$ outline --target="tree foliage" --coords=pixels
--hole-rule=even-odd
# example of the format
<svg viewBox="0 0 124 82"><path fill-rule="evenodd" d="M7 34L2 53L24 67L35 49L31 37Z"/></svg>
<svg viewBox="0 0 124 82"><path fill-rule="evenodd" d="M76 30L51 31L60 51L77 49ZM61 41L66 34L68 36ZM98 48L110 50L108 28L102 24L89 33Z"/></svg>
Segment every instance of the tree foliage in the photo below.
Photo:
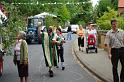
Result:
<svg viewBox="0 0 124 82"><path fill-rule="evenodd" d="M20 10L20 14L27 16L33 15L36 14L43 12L49 12L59 16L62 21L60 22L65 22L65 20L68 21L66 20L71 20L73 22L78 23L78 21L83 21L81 20L83 19L84 22L88 22L88 21L92 20L92 15L91 13L92 9L92 5L90 1L91 0L44 0L46 1L40 0L25 0L17 1L19 0L14 0L12 1L16 3L21 2L29 3L27 2L34 3L31 5L32 4L26 5L22 4L18 5L18 9ZM79 13L83 13L82 16L80 16L78 17L77 15L79 14L77 13L81 14ZM46 4L48 3L54 3L52 4ZM63 3L61 4L56 4L58 3ZM74 20L79 19L76 21ZM75 18L76 16L77 16L77 18ZM38 5L37 3L38 1ZM83 17L81 18L79 17L81 17Z"/></svg>
<svg viewBox="0 0 124 82"><path fill-rule="evenodd" d="M4 5L6 9L9 14L8 20L9 18L7 25L7 27L0 27L0 34L4 39L3 43L4 47L4 48L8 48L12 45L14 41L18 31L23 30L24 30L25 25L23 17L20 15L19 14L19 10L17 10L17 9L14 5L6 3L4 3Z"/></svg>
<svg viewBox="0 0 124 82"><path fill-rule="evenodd" d="M111 0L112 5L112 9L113 8L116 10L118 10L118 1L120 0Z"/></svg>
<svg viewBox="0 0 124 82"><path fill-rule="evenodd" d="M3 29L7 32L2 31L4 32L2 33L6 36L8 36L7 33L11 33L9 35L13 36L16 31L17 33L17 29L23 30L22 29L24 26L25 28L25 22L27 22L23 19L25 18L32 15L38 14L42 12L49 12L54 14L58 16L61 23L62 21L64 25L64 22L69 20L70 22L70 20L76 23L85 23L91 20L92 16L91 13L92 15L92 5L89 1L91 0L2 0L7 3L5 3L5 7L6 7L8 12L10 13L8 26L7 29ZM16 4L17 3L33 3L31 4ZM10 4L10 2L13 3L15 3L14 5ZM53 4L46 4L48 3L55 3ZM61 4L55 4L57 3L63 3ZM68 4L70 3L75 3L73 4Z"/></svg>
<svg viewBox="0 0 124 82"><path fill-rule="evenodd" d="M89 0L85 1L84 1L80 4L76 4L72 6L73 5L70 5L68 6L73 8L69 8L71 15L71 23L76 24L74 23L78 23L82 21L84 23L86 23L92 20L93 19L92 14L93 10L92 5L90 2L86 2Z"/></svg>
<svg viewBox="0 0 124 82"><path fill-rule="evenodd" d="M70 13L67 8L66 5L62 5L64 6L61 6L58 12L58 14L62 20L63 22L67 22L65 21L70 20Z"/></svg>
<svg viewBox="0 0 124 82"><path fill-rule="evenodd" d="M53 26L58 27L59 25L57 18L51 17L52 16L48 16L45 18L45 22L47 29L49 26Z"/></svg>
<svg viewBox="0 0 124 82"><path fill-rule="evenodd" d="M121 17L118 17L117 21L118 19L118 26L119 28L124 30L124 17L120 16Z"/></svg>
<svg viewBox="0 0 124 82"><path fill-rule="evenodd" d="M99 2L97 6L96 7L98 17L101 17L104 13L104 12L108 11L107 7L112 7L111 0L99 0Z"/></svg>
<svg viewBox="0 0 124 82"><path fill-rule="evenodd" d="M105 30L106 29L107 30L111 28L110 21L111 19L116 18L117 18L117 11L115 11L115 10L110 8L109 6L108 9L108 13L107 11L103 13L105 14L104 15L100 17L97 21L98 26L99 24L100 29L104 29Z"/></svg>
<svg viewBox="0 0 124 82"><path fill-rule="evenodd" d="M117 11L118 7L118 0L99 0L97 5L94 7L93 14L93 21L97 22L95 21L100 17L104 15L104 12L108 12L108 7L109 7Z"/></svg>
<svg viewBox="0 0 124 82"><path fill-rule="evenodd" d="M97 21L97 25L98 24L100 29L106 30L110 30L111 28L111 24L110 23L111 19L117 19L118 23L118 26L119 28L124 30L124 17L120 16L119 18L117 15L117 11L115 11L115 10L110 8L109 6L108 8L108 12L104 12L104 15L100 17Z"/></svg>

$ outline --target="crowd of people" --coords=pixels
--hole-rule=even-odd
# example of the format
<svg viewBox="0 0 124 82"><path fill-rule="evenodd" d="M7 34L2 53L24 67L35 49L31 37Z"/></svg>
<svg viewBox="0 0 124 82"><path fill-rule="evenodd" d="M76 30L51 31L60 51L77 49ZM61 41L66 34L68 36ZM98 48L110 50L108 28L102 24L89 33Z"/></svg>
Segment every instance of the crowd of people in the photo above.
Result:
<svg viewBox="0 0 124 82"><path fill-rule="evenodd" d="M59 62L61 62L61 64L60 68L63 70L65 69L64 62L64 49L63 45L66 41L65 42L65 38L62 33L61 28L52 26L49 26L47 29L47 31L43 31L41 35L42 45L42 47L44 55L46 66L47 67L49 68L48 73L49 71L49 76L52 77L54 76L53 67L59 67ZM115 82L119 82L119 77L117 71L118 61L120 60L122 66L121 75L120 73L120 78L121 82L124 82L124 63L123 59L124 59L123 53L124 49L124 32L117 29L117 21L115 20L111 20L112 29L111 30L107 32L105 40L105 45L107 46L108 50L109 58L110 58L112 63L113 77L113 81ZM25 33L23 32L19 32L17 38L16 43L15 41L14 54L14 58L13 60L15 65L17 65L19 75L21 82L24 82L23 80L25 79L25 82L27 82L28 82L28 49L27 44L25 40ZM82 26L83 25L79 25L79 29L77 31L78 39L78 43L79 51L83 51L84 43L84 37L86 37L92 34L93 36L94 34L94 38L97 39L97 32L93 25L90 23L89 23L85 30ZM71 41L71 29L70 27L68 31L69 33L67 35L67 40L69 37Z"/></svg>
<svg viewBox="0 0 124 82"><path fill-rule="evenodd" d="M81 50L83 52L84 43L86 40L86 48L88 44L88 39L90 38L91 34L95 40L97 40L97 31L95 27L94 28L95 25L90 22L89 22L85 30L82 25L79 25L79 29L77 31L78 38L78 42L79 52ZM96 47L97 43L98 42L95 42L94 46L95 45Z"/></svg>
<svg viewBox="0 0 124 82"><path fill-rule="evenodd" d="M59 68L57 67L59 67L63 70L65 69L64 62L64 49L63 45L66 41L65 42L65 38L62 33L61 28L53 26L50 26L46 29L48 30L42 31L41 37L42 43L42 47L44 55L46 67L48 67L49 68L48 73L49 71L49 76L52 77L54 76L53 67ZM28 48L27 43L25 39L26 37L24 36L26 36L25 32L21 31L17 34L17 38L15 43L14 52L14 56L13 61L15 65L17 65L19 77L20 77L20 81L23 82L25 78L25 82L28 82ZM78 40L79 51L80 50L84 51L83 50L84 44L84 40L85 32L83 27L81 26L83 25L79 25L79 30L77 30ZM72 34L71 27L68 27L68 29L67 40L71 40L72 39L71 34ZM92 33L89 31L91 31L91 27L89 27L87 31L88 34ZM40 24L42 23L37 23ZM59 64L60 61L60 66Z"/></svg>
<svg viewBox="0 0 124 82"><path fill-rule="evenodd" d="M53 77L53 73L54 74L52 69L54 66L58 68L58 64L61 60L61 66L60 66L63 71L65 69L64 62L64 53L63 42L64 44L66 39L67 40L71 40L72 38L72 31L71 26L69 26L67 32L68 32L67 34L67 38L65 39L65 38L62 33L61 28L57 27L59 28L53 26L49 26L49 29L48 27L47 31L42 32L42 37L41 35L42 39L41 37L42 41L42 46L44 54L45 61L46 65L49 69L49 73L50 77ZM79 24L79 29L77 29L77 32L76 32L78 36L78 42L79 50L83 51L84 43L85 30L84 29L81 24L80 26ZM86 31L86 34L91 34L96 35L96 33L93 28L91 24Z"/></svg>
<svg viewBox="0 0 124 82"><path fill-rule="evenodd" d="M59 59L60 57L61 63L61 67L63 71L65 69L64 62L64 58L63 53L64 55L63 43L65 43L65 41L64 36L63 36L60 28L52 29L56 27L50 26L47 30L47 32L43 32L41 38L42 36L42 44L45 60L47 68L48 66L49 68L49 73L50 77L53 77L53 72L52 67L54 66L58 67Z"/></svg>
<svg viewBox="0 0 124 82"><path fill-rule="evenodd" d="M49 71L49 76L52 77L54 76L53 67L60 68L63 70L65 69L64 62L64 52L63 43L65 43L65 38L62 34L61 30L58 26L55 30L55 27L53 26L49 26L47 30L48 31L43 31L41 35L42 45L42 47L44 55L46 66L47 67L49 68L48 73ZM14 56L13 61L15 65L17 65L18 72L20 79L21 82L24 82L24 78L25 80L25 82L29 82L28 81L28 48L26 40L25 41L26 36L25 32L21 31L17 34L17 36L14 48ZM61 62L60 65L59 67L59 62Z"/></svg>

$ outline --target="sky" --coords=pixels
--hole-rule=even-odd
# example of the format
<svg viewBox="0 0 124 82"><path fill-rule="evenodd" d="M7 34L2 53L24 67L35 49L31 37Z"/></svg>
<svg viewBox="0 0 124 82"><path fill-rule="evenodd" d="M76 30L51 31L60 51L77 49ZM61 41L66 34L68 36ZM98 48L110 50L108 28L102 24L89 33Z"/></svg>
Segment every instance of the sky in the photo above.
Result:
<svg viewBox="0 0 124 82"><path fill-rule="evenodd" d="M93 2L93 6L94 6L98 3L96 2L100 0L91 0Z"/></svg>

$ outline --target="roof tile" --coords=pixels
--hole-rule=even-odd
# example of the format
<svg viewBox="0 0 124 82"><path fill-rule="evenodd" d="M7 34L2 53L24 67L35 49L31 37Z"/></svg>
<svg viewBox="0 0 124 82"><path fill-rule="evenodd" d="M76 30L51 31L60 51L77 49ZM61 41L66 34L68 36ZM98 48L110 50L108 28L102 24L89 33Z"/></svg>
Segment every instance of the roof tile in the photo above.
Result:
<svg viewBox="0 0 124 82"><path fill-rule="evenodd" d="M119 0L118 5L118 7L124 7L124 0Z"/></svg>

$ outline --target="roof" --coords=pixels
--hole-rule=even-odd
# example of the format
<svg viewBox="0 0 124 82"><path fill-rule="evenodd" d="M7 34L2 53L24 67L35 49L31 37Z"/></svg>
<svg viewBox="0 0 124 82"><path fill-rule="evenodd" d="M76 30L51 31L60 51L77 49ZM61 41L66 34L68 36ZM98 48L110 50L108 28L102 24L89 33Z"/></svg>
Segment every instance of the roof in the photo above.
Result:
<svg viewBox="0 0 124 82"><path fill-rule="evenodd" d="M90 24L93 26L97 26L97 24Z"/></svg>
<svg viewBox="0 0 124 82"><path fill-rule="evenodd" d="M37 18L35 19L40 18L45 18L46 16L57 17L56 15L45 12L38 14L34 16L30 16L29 18Z"/></svg>
<svg viewBox="0 0 124 82"><path fill-rule="evenodd" d="M119 0L118 3L118 7L124 7L124 0Z"/></svg>

